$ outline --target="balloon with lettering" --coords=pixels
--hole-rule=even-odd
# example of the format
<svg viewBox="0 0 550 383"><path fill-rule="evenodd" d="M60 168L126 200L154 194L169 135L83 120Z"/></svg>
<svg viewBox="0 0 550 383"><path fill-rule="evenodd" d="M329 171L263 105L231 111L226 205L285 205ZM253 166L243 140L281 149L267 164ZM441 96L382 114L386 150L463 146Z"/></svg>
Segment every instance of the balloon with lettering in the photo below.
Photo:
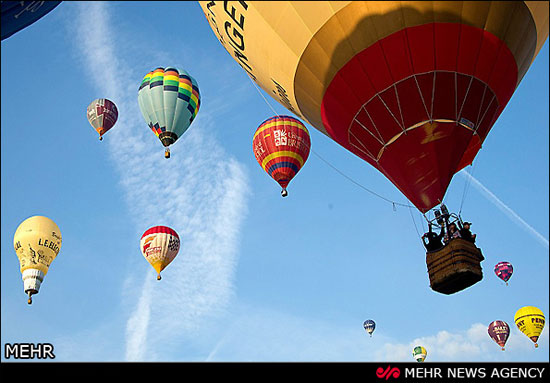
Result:
<svg viewBox="0 0 550 383"><path fill-rule="evenodd" d="M363 326L367 333L371 336L374 331L376 326L374 321L370 319L368 320L366 320L363 324Z"/></svg>
<svg viewBox="0 0 550 383"><path fill-rule="evenodd" d="M36 22L50 12L59 5L62 1L1 1L1 40L5 39Z"/></svg>
<svg viewBox="0 0 550 383"><path fill-rule="evenodd" d="M253 149L256 160L260 165L282 188L281 194L284 198L288 193L286 189L289 183L300 170L308 158L311 143L309 133L306 126L294 117L284 116L274 116L264 121L257 129L253 137Z"/></svg>
<svg viewBox="0 0 550 383"><path fill-rule="evenodd" d="M511 263L503 261L496 264L494 268L494 271L498 278L502 279L502 280L507 283L505 284L508 285L508 281L512 275L513 273L513 267Z"/></svg>
<svg viewBox="0 0 550 383"><path fill-rule="evenodd" d="M32 304L32 295L37 294L53 260L55 259L61 249L62 239L60 230L56 223L49 218L42 216L33 216L23 221L18 227L14 236L14 247L16 254L19 259L24 287L24 291L28 297L28 304Z"/></svg>
<svg viewBox="0 0 550 383"><path fill-rule="evenodd" d="M161 280L161 271L163 270L171 263L178 253L180 246L180 240L178 235L175 230L166 226L154 226L145 231L140 240L140 246L142 253L145 258L157 272L157 280Z"/></svg>
<svg viewBox="0 0 550 383"><path fill-rule="evenodd" d="M427 353L426 349L422 346L415 346L412 353L414 358L417 362L424 362L425 359L427 355Z"/></svg>
<svg viewBox="0 0 550 383"><path fill-rule="evenodd" d="M197 115L200 104L200 96L198 84L185 70L172 67L159 67L146 74L141 83L138 93L138 100L139 106L146 123L161 142L165 148L165 159L170 157L170 145L174 144L187 130Z"/></svg>
<svg viewBox="0 0 550 383"><path fill-rule="evenodd" d="M505 344L508 338L510 333L510 329L508 324L503 321L497 320L490 323L488 327L488 333L491 338L501 347L504 352L505 349Z"/></svg>
<svg viewBox="0 0 550 383"><path fill-rule="evenodd" d="M532 340L535 344L535 347L539 347L538 346L537 342L540 335L543 330L545 323L545 318L543 312L539 308L532 306L526 306L519 309L515 314L514 319L515 323L519 330Z"/></svg>
<svg viewBox="0 0 550 383"><path fill-rule="evenodd" d="M99 140L103 140L102 136L114 126L118 118L118 111L116 105L110 100L101 98L103 99L96 99L89 104L87 108L87 117L89 122L99 135Z"/></svg>
<svg viewBox="0 0 550 383"><path fill-rule="evenodd" d="M454 174L473 162L484 141L548 37L548 2L390 1L226 2L205 0L199 2L215 36L248 76L267 93L303 121L308 123L377 169L390 181L421 211L425 212L441 203Z"/></svg>

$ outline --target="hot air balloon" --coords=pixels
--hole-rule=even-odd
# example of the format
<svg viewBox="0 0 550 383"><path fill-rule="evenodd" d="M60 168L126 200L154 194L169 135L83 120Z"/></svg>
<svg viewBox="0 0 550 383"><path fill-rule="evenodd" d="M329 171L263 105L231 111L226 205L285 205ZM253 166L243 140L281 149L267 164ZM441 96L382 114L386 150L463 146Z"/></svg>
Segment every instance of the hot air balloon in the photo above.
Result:
<svg viewBox="0 0 550 383"><path fill-rule="evenodd" d="M310 137L307 129L298 119L288 116L274 116L264 121L257 129L253 137L253 149L256 160L260 165L282 188L281 194L284 198L288 193L286 189L289 183L302 167L306 161L308 157L310 149Z"/></svg>
<svg viewBox="0 0 550 383"><path fill-rule="evenodd" d="M148 229L142 236L140 242L140 248L144 257L157 272L157 280L161 280L160 272L171 263L178 253L180 245L179 237L175 230L165 226L156 226Z"/></svg>
<svg viewBox="0 0 550 383"><path fill-rule="evenodd" d="M368 320L366 320L363 324L364 329L368 332L371 337L374 331L376 326L374 321L370 319Z"/></svg>
<svg viewBox="0 0 550 383"><path fill-rule="evenodd" d="M415 346L412 353L414 358L417 362L424 362L425 359L427 355L427 352L425 348L421 346Z"/></svg>
<svg viewBox="0 0 550 383"><path fill-rule="evenodd" d="M548 2L524 1L510 2L434 1L233 2L199 1L204 13L217 38L237 62L259 86L299 118L307 122L379 170L421 211L425 212L441 203L453 175L472 162L491 128L503 110L548 36Z"/></svg>
<svg viewBox="0 0 550 383"><path fill-rule="evenodd" d="M52 262L56 257L60 250L62 242L61 234L58 226L49 218L42 216L33 216L23 221L18 227L14 236L14 249L19 259L23 282L24 282L24 291L28 296L28 304L32 304L32 295L37 294Z"/></svg>
<svg viewBox="0 0 550 383"><path fill-rule="evenodd" d="M89 104L87 108L87 117L90 124L99 134L99 140L103 139L103 135L114 126L118 118L118 111L116 105L111 101L107 99L96 99Z"/></svg>
<svg viewBox="0 0 550 383"><path fill-rule="evenodd" d="M497 276L498 277L504 281L508 286L508 281L512 275L513 273L513 267L511 263L502 261L496 264L494 268L494 271Z"/></svg>
<svg viewBox="0 0 550 383"><path fill-rule="evenodd" d="M165 158L170 158L169 146L176 142L187 130L197 115L200 104L200 96L197 82L184 70L171 67L159 67L145 75L139 88L138 97L139 107L146 122L165 147Z"/></svg>
<svg viewBox="0 0 550 383"><path fill-rule="evenodd" d="M488 327L488 333L491 338L501 347L504 352L505 349L505 344L509 336L510 330L508 324L503 321L497 320L490 323Z"/></svg>
<svg viewBox="0 0 550 383"><path fill-rule="evenodd" d="M524 1L508 2L436 1L239 2L198 1L217 39L254 82L301 120L308 123L380 171L423 213L441 204L453 175L473 162L486 137L548 37L548 2ZM473 259L464 279L460 270L454 270L447 288L434 291L450 294L472 285L481 279L481 252L459 240L452 245L463 253L463 259Z"/></svg>
<svg viewBox="0 0 550 383"><path fill-rule="evenodd" d="M62 1L1 1L1 41L36 22L50 12L59 5Z"/></svg>
<svg viewBox="0 0 550 383"><path fill-rule="evenodd" d="M519 330L532 340L535 344L535 347L538 347L537 341L540 335L543 330L545 323L545 318L543 312L539 308L531 306L526 306L519 309L515 314L514 319L515 323Z"/></svg>

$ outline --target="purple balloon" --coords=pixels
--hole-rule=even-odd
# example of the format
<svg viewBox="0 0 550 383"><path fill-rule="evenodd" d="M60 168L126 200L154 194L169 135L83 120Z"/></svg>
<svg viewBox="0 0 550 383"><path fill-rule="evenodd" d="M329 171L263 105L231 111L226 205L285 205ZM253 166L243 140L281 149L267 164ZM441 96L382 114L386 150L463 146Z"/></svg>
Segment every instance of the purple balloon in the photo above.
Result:
<svg viewBox="0 0 550 383"><path fill-rule="evenodd" d="M508 279L509 280L513 273L513 267L511 263L502 261L504 262L500 262L495 265L494 270L495 274L507 284Z"/></svg>
<svg viewBox="0 0 550 383"><path fill-rule="evenodd" d="M496 320L491 323L488 327L488 334L496 343L500 345L504 352L504 347L507 340L510 332L509 326L505 321Z"/></svg>

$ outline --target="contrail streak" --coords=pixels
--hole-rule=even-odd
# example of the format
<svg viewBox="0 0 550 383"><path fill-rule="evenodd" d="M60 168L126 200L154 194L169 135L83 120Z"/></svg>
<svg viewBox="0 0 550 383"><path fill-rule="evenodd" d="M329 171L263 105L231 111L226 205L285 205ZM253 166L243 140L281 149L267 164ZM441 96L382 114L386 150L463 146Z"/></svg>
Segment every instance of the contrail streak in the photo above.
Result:
<svg viewBox="0 0 550 383"><path fill-rule="evenodd" d="M497 207L507 215L515 222L525 229L531 234L539 241L548 249L549 247L549 240L547 239L525 221L516 213L489 190L474 177L465 170L463 169L460 173L465 177L469 179L473 184L487 196L490 201L494 203Z"/></svg>

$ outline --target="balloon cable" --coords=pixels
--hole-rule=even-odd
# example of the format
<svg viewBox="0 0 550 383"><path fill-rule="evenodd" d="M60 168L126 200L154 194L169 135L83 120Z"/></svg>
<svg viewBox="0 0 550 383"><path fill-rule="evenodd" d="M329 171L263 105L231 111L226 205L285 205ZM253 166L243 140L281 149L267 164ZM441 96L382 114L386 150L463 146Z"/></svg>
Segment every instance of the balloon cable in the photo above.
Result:
<svg viewBox="0 0 550 383"><path fill-rule="evenodd" d="M392 204L395 212L395 207L398 206L406 207L410 209L415 209L413 205L399 203L386 198L382 196L367 188L344 173L337 168L325 159L314 150L311 148L311 152L337 172L344 177L359 187L383 200ZM273 112L277 117L281 117L275 110L265 97L253 79L249 77L250 80L267 105ZM416 223L415 226L416 229Z"/></svg>
<svg viewBox="0 0 550 383"><path fill-rule="evenodd" d="M475 168L475 164L476 166L477 162L474 162L472 166L472 172L467 174L470 174L472 177L467 177L464 188L462 198L458 215L460 216L464 202L466 198L466 196L471 184L471 182L473 175ZM461 170L466 172L466 170L465 168Z"/></svg>

